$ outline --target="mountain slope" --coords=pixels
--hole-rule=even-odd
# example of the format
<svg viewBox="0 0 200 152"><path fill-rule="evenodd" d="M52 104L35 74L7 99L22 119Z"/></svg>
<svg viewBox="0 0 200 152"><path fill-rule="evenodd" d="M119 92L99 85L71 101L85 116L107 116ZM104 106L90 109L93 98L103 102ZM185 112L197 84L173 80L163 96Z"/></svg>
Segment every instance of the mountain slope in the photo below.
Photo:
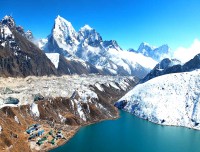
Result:
<svg viewBox="0 0 200 152"><path fill-rule="evenodd" d="M200 99L199 101L200 93L200 70L190 72L171 74L158 77L151 80L145 83L138 85L116 103L116 106L125 110L141 118L146 119L152 122L165 125L171 125L182 126L196 129L200 129Z"/></svg>
<svg viewBox="0 0 200 152"><path fill-rule="evenodd" d="M41 76L44 75L49 75L54 74L52 75L75 74L87 74L94 73L105 74L102 70L97 69L96 67L89 63L77 58L71 56L67 59L57 53L46 53L46 55L37 47L30 41L33 40L32 32L30 31L24 32L23 26L16 26L13 17L7 16L1 21L0 26L1 30L0 31L0 50L3 50L0 52L1 60L1 64L2 68L0 70L1 75L6 77L11 76L15 77L17 76L21 76L25 77L31 75ZM68 33L72 35L74 34L70 29ZM58 27L55 28L60 28L62 24ZM66 37L67 33L64 32L65 35ZM65 23L68 24L70 23Z"/></svg>
<svg viewBox="0 0 200 152"><path fill-rule="evenodd" d="M13 18L9 16L5 16L1 21L0 24L0 75L3 76L14 76L12 77L21 76L35 75L37 76L46 75L57 74L57 72L54 66L51 62L42 51L26 38L18 32Z"/></svg>
<svg viewBox="0 0 200 152"><path fill-rule="evenodd" d="M58 68L58 73L63 74L70 74L68 75L75 74L104 74L103 71L100 70L96 68L96 67L89 63L79 59L71 58L72 59L68 58L63 57L65 56L60 56L60 58Z"/></svg>
<svg viewBox="0 0 200 152"><path fill-rule="evenodd" d="M182 65L180 61L175 59L170 59L172 60L165 58L167 59L164 59L154 67L154 69L150 71L150 73L145 76L146 77L141 80L141 83L143 83L149 80L158 76L159 76L172 73L187 72L192 71L198 69L200 69L200 54L199 54L194 57L194 58Z"/></svg>
<svg viewBox="0 0 200 152"><path fill-rule="evenodd" d="M109 41L104 41L99 33L88 25L86 25L79 30L79 32L75 31L71 23L59 16L55 20L54 26L51 33L48 38L40 41L38 45L42 49L47 53L59 53L67 58L72 57L79 58L85 61L102 70L108 74L117 75L135 75L141 78L145 76L149 70L155 66L157 62L150 58L136 53L123 50L121 48L117 43L117 42L113 40ZM145 64L144 60L147 60L149 64ZM138 59L138 56L143 59L141 60Z"/></svg>
<svg viewBox="0 0 200 152"><path fill-rule="evenodd" d="M153 78L163 75L171 73L177 73L182 71L181 68L181 63L180 61L175 59L171 59L165 58L152 69L140 82L143 83Z"/></svg>

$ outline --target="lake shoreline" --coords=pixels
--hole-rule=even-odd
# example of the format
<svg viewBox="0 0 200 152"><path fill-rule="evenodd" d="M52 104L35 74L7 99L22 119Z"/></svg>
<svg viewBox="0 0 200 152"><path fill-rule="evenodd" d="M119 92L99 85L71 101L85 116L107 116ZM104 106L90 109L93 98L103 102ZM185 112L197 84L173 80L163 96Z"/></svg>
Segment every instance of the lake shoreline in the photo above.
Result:
<svg viewBox="0 0 200 152"><path fill-rule="evenodd" d="M45 151L49 151L48 152L57 148L64 145L72 139L82 127L93 125L104 121L111 120L116 120L120 118L120 110L118 110L117 115L116 117L108 119L105 119L93 122L94 123L90 123L79 126L75 130L71 130L73 131L73 134L70 135L68 139L60 143L56 147L52 147L47 149L45 149ZM144 121L149 122L155 125L158 125L164 127L168 126L179 128L179 127L184 128L191 130L199 131L198 129L186 127L184 126L168 125L156 123L145 119L139 117L133 114L128 112L129 111L123 110L121 110L133 116L142 120L146 120ZM65 132L64 132L65 134L67 133Z"/></svg>
<svg viewBox="0 0 200 152"><path fill-rule="evenodd" d="M138 118L146 121L152 123L156 125L159 125L164 127L165 126L166 127L167 126L171 127L169 126L174 127L179 127L189 129L191 129L196 131L200 131L200 129L186 126L175 125L165 124L157 123L150 120L145 119L134 114L126 110L122 109L121 110L123 111L130 114L131 115L132 115Z"/></svg>
<svg viewBox="0 0 200 152"><path fill-rule="evenodd" d="M47 152L48 152L57 148L64 145L68 142L71 140L69 139L72 139L81 128L87 126L99 123L104 121L111 120L116 120L120 118L119 111L117 111L117 116L112 118L99 120L100 121L94 121L96 122L86 124L79 126L75 130L71 130L73 131L73 134L70 135L68 139L62 142L58 145L57 145L54 147L49 147L46 149L43 150ZM67 134L65 131L64 134Z"/></svg>
<svg viewBox="0 0 200 152"><path fill-rule="evenodd" d="M199 131L183 127L170 126L158 125L149 121L145 121L142 119L124 111L119 110L120 118L115 121L107 121L99 123L92 125L88 125L84 129L80 129L77 134L77 135L70 139L70 143L57 149L50 151L53 152L67 151L72 152L84 152L91 151L102 152L111 151L120 152L122 151L127 152L131 151L144 152L150 151L159 152L162 150L164 152L169 152L167 151L175 152L179 151L186 152L190 151L196 152L200 151L199 143L200 137L200 133ZM158 146L151 146L156 145Z"/></svg>

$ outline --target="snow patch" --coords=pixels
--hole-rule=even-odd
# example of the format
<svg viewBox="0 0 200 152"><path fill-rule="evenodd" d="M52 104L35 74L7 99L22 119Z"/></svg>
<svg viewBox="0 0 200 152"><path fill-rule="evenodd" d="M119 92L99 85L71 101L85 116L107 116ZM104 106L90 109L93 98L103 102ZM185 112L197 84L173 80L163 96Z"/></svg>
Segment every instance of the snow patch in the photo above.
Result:
<svg viewBox="0 0 200 152"><path fill-rule="evenodd" d="M7 25L3 25L2 28L0 28L2 34L4 31L4 36L5 40L8 36L12 36L12 32L11 31Z"/></svg>
<svg viewBox="0 0 200 152"><path fill-rule="evenodd" d="M102 86L98 83L95 84L95 85L99 91L103 92L104 90Z"/></svg>
<svg viewBox="0 0 200 152"><path fill-rule="evenodd" d="M63 117L59 112L59 117L62 123L64 123L66 119L67 118Z"/></svg>
<svg viewBox="0 0 200 152"><path fill-rule="evenodd" d="M16 116L14 116L14 120L19 124L20 123L18 117Z"/></svg>
<svg viewBox="0 0 200 152"><path fill-rule="evenodd" d="M86 118L84 113L80 102L75 99L74 100L75 104L76 102L77 107L77 111L81 119L82 118L85 122L86 120Z"/></svg>
<svg viewBox="0 0 200 152"><path fill-rule="evenodd" d="M36 41L36 45L38 45L38 47L42 50L44 50L44 46L48 43L48 39L43 39L39 40L37 43Z"/></svg>
<svg viewBox="0 0 200 152"><path fill-rule="evenodd" d="M98 98L97 94L93 91L89 89L86 88L81 91L78 91L78 96L79 94L80 98L81 101L86 103L87 101L88 103L88 99L90 101L92 99L98 99Z"/></svg>
<svg viewBox="0 0 200 152"><path fill-rule="evenodd" d="M116 89L119 90L121 89L113 82L110 82L110 86L111 86Z"/></svg>
<svg viewBox="0 0 200 152"><path fill-rule="evenodd" d="M58 68L59 63L59 59L60 55L59 53L45 53L48 58L49 58L56 68Z"/></svg>
<svg viewBox="0 0 200 152"><path fill-rule="evenodd" d="M38 108L38 104L32 103L30 107L31 112L34 116L39 117L40 115Z"/></svg>

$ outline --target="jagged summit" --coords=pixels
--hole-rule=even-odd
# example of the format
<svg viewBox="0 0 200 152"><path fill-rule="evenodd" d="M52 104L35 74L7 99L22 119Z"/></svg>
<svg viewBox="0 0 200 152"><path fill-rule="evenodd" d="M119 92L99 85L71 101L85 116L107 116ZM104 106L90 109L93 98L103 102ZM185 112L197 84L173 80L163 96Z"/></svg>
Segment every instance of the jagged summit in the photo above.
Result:
<svg viewBox="0 0 200 152"><path fill-rule="evenodd" d="M2 30L5 29L3 30L7 29L6 26L10 29L6 31L12 30L10 31L14 30L16 31L24 37L28 39L29 41L33 41L34 39L32 32L29 30L26 32L24 30L23 26L19 25L16 25L14 18L11 16L7 15L0 21L0 25L2 28Z"/></svg>
<svg viewBox="0 0 200 152"><path fill-rule="evenodd" d="M109 40L111 41L104 41L103 46L104 44L104 47L114 48L118 50L122 50L122 48L118 45L117 41L113 40Z"/></svg>
<svg viewBox="0 0 200 152"><path fill-rule="evenodd" d="M93 28L86 24L87 25L85 25L79 30L81 31L85 31L86 30L90 31L94 29Z"/></svg>
<svg viewBox="0 0 200 152"><path fill-rule="evenodd" d="M56 19L55 20L55 24L62 27L72 27L73 29L71 22L68 21L62 17L58 15ZM74 31L75 31L75 30L74 29Z"/></svg>
<svg viewBox="0 0 200 152"><path fill-rule="evenodd" d="M24 33L24 30L22 26L16 26L15 23L14 19L10 16L6 16L1 20L0 25L0 58L3 60L0 60L0 76L7 77L9 76L14 77L19 76L26 77L24 76L34 75L39 76L46 75L57 74L57 72L55 68L48 58L45 55L40 49L27 39L26 34L30 35L30 31L27 33Z"/></svg>
<svg viewBox="0 0 200 152"><path fill-rule="evenodd" d="M25 33L25 37L29 40L33 40L34 38L32 33L33 32L29 30Z"/></svg>
<svg viewBox="0 0 200 152"><path fill-rule="evenodd" d="M157 62L152 59L148 58L143 55L139 55L135 53L123 50L118 44L117 41L113 40L107 41L103 40L102 36L93 28L88 25L83 26L77 33L71 23L62 17L58 15L55 21L53 29L51 33L47 38L47 40L39 42L39 46L47 53L58 53L66 57L67 59L73 57L78 59L83 60L104 71L105 73L113 75L136 75L142 78L149 71L150 67L153 68ZM150 63L149 65L145 64L146 59Z"/></svg>
<svg viewBox="0 0 200 152"><path fill-rule="evenodd" d="M145 42L142 42L137 50L131 49L129 49L129 52L133 52L140 53L147 57L150 57L159 62L160 61L165 58L170 57L170 53L171 51L170 47L166 44L163 45L159 47L152 46Z"/></svg>
<svg viewBox="0 0 200 152"><path fill-rule="evenodd" d="M139 47L138 50L139 51L140 51L145 48L146 49L148 49L153 50L157 48L156 46L153 46L146 42L142 42Z"/></svg>
<svg viewBox="0 0 200 152"><path fill-rule="evenodd" d="M74 51L74 46L78 44L77 37L77 33L70 22L58 15L56 19L55 18L54 26L51 33L48 37L48 41L51 41L52 45L50 45L44 46L47 51L48 52L49 52L53 51L54 53L57 52L57 48L61 48L66 51L64 52L58 52L62 54L62 55L69 56L73 55Z"/></svg>
<svg viewBox="0 0 200 152"><path fill-rule="evenodd" d="M70 37L73 38L71 37L76 37L76 35L77 35L75 30L70 22L63 18L58 15L58 16L55 20L54 29L53 27L53 32L54 36L62 38L66 38Z"/></svg>
<svg viewBox="0 0 200 152"><path fill-rule="evenodd" d="M101 43L103 40L101 36L96 30L92 28L88 25L84 25L86 26L82 27L78 33L78 40L82 43L87 44L85 45L89 45L93 47L99 47Z"/></svg>
<svg viewBox="0 0 200 152"><path fill-rule="evenodd" d="M2 26L3 25L6 25L11 28L14 27L15 27L15 22L13 17L8 15L6 15L1 21Z"/></svg>

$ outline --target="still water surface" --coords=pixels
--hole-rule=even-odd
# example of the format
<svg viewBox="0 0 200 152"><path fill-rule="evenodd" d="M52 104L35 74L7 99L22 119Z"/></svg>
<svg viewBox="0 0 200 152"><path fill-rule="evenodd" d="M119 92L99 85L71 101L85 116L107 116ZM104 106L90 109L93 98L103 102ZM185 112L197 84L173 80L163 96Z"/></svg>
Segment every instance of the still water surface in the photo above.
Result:
<svg viewBox="0 0 200 152"><path fill-rule="evenodd" d="M126 112L120 111L120 118L116 120L111 120L105 121L92 125L81 128L78 132L69 142L64 145L53 150L50 152L200 152L200 131L179 127L163 126L157 125L147 121L138 118Z"/></svg>

